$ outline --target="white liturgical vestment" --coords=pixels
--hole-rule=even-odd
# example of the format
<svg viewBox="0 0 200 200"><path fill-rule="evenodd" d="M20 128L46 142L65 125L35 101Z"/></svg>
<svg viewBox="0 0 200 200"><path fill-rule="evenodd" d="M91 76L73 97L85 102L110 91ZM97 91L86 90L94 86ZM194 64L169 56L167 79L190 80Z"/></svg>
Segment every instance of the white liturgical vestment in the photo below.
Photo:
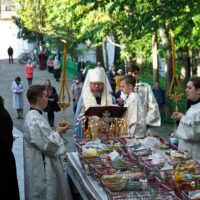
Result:
<svg viewBox="0 0 200 200"><path fill-rule="evenodd" d="M62 160L60 156L66 154L66 145L60 134L52 130L47 121L37 110L30 110L27 114L25 119L24 130L24 156L25 196L25 200L57 200L72 199L65 177L63 165Z"/></svg>
<svg viewBox="0 0 200 200"><path fill-rule="evenodd" d="M146 118L146 124L152 126L160 126L161 124L161 119L159 109L159 107L153 93L151 88L149 84L141 82L140 82L136 84L136 89L139 96L140 96L141 102L144 107L144 111Z"/></svg>
<svg viewBox="0 0 200 200"><path fill-rule="evenodd" d="M176 135L179 139L179 143L178 148L180 151L188 151L188 152L192 157L192 158L200 163L200 103L198 103L196 104L191 106L184 116L181 119L178 127L176 131Z"/></svg>
<svg viewBox="0 0 200 200"><path fill-rule="evenodd" d="M146 133L146 124L144 112L144 109L141 103L141 101L137 93L132 92L128 97L126 101L124 106L127 107L128 113L127 115L128 119L128 131L129 136L134 137L144 137Z"/></svg>

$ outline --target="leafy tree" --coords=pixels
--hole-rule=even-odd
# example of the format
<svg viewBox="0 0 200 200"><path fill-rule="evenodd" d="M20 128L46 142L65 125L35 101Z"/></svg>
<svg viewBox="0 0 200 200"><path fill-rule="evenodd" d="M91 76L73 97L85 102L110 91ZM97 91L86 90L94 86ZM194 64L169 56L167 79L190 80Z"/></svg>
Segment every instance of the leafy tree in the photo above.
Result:
<svg viewBox="0 0 200 200"><path fill-rule="evenodd" d="M40 34L47 34L51 37L57 39L63 38L67 39L69 51L76 55L75 49L79 43L83 43L89 38L92 42L93 46L98 46L102 44L103 38L111 35L115 37L114 43L117 43L125 48L121 48L121 58L129 58L129 60L136 60L138 56L143 57L143 63L149 62L152 63L152 36L155 38L153 46L157 48L156 52L161 56L165 55L168 68L166 77L168 81L167 86L170 83L171 61L170 31L174 31L175 39L176 52L184 52L185 57L188 57L193 48L198 49L200 38L199 30L200 26L200 16L199 11L200 5L197 0L192 0L188 1L182 0L120 0L116 1L110 0L103 0L99 1L91 0L48 0L50 1L42 0L33 1L27 0L16 0L21 6L18 13L23 26L25 28ZM164 28L165 35L164 37L157 34L160 28ZM154 79L158 80L158 70L155 66Z"/></svg>

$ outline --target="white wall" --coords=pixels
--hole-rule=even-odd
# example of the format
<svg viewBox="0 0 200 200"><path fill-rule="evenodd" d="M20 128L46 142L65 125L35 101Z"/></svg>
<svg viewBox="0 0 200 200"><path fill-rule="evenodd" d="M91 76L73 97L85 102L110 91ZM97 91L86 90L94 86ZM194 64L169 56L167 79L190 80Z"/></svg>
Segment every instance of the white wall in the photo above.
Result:
<svg viewBox="0 0 200 200"><path fill-rule="evenodd" d="M78 47L79 50L82 50L83 55L79 57L79 59L82 58L86 63L86 61L90 61L94 63L96 63L96 49L87 48L85 44L79 44ZM114 60L115 49L114 45L108 42L107 43L108 59L108 63L109 67L113 64ZM105 52L104 47L103 45L105 44L102 44L102 48L104 59L104 66L105 64ZM113 39L113 37L110 38Z"/></svg>
<svg viewBox="0 0 200 200"><path fill-rule="evenodd" d="M78 47L78 49L82 51L82 55L80 55L78 59L80 60L82 58L84 62L89 61L95 63L96 63L96 51L95 49L91 49L87 48L85 44L79 44Z"/></svg>
<svg viewBox="0 0 200 200"><path fill-rule="evenodd" d="M21 52L23 52L24 49L28 49L30 50L34 49L34 44L31 44L26 41L17 38L18 30L19 32L18 28L12 21L8 20L0 20L0 45L0 59L7 59L8 57L7 48L8 50L9 46L12 46L14 53L13 57L16 58L18 57Z"/></svg>

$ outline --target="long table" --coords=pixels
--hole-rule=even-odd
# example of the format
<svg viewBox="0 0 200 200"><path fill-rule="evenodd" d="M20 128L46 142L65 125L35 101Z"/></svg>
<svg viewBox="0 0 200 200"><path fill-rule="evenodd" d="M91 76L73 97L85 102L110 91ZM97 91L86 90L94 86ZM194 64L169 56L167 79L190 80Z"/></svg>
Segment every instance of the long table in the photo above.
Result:
<svg viewBox="0 0 200 200"><path fill-rule="evenodd" d="M67 176L70 177L70 178L78 191L83 200L108 200L108 198L105 192L105 191L92 176L88 176L84 171L82 168L77 152L70 152L72 153L67 153L66 156L65 160L67 163L66 168ZM174 199L178 199L180 200L177 196L177 198L174 197Z"/></svg>
<svg viewBox="0 0 200 200"><path fill-rule="evenodd" d="M93 200L91 199L98 200L106 200L108 199L106 194L103 188L99 186L99 185L96 180L95 180L90 176L86 175L81 166L81 165L77 152L66 153L67 169L67 174L71 179L74 185L75 185L81 196L84 200Z"/></svg>

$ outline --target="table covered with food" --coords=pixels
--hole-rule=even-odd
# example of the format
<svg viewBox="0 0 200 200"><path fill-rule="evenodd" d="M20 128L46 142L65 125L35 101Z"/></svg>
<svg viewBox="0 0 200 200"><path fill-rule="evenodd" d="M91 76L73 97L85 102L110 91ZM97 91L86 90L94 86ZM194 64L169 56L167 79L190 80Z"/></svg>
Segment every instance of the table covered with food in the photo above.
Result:
<svg viewBox="0 0 200 200"><path fill-rule="evenodd" d="M119 119L110 120L106 119L108 123L103 127L99 128L97 122L95 125L98 132L95 137L91 136L95 134L88 133L84 124L85 133L83 138L74 137L77 151L66 155L68 176L69 176L80 193L83 199L107 199L162 200L160 199L168 200L183 199L185 200L200 199L200 165L195 161L185 152L178 151L176 146L171 144L169 141L161 137L154 130L148 130L145 137L141 138L132 138L125 134L116 134L116 130L121 128L115 125ZM120 126L125 130L126 126L122 124ZM105 119L95 121L102 123Z"/></svg>

